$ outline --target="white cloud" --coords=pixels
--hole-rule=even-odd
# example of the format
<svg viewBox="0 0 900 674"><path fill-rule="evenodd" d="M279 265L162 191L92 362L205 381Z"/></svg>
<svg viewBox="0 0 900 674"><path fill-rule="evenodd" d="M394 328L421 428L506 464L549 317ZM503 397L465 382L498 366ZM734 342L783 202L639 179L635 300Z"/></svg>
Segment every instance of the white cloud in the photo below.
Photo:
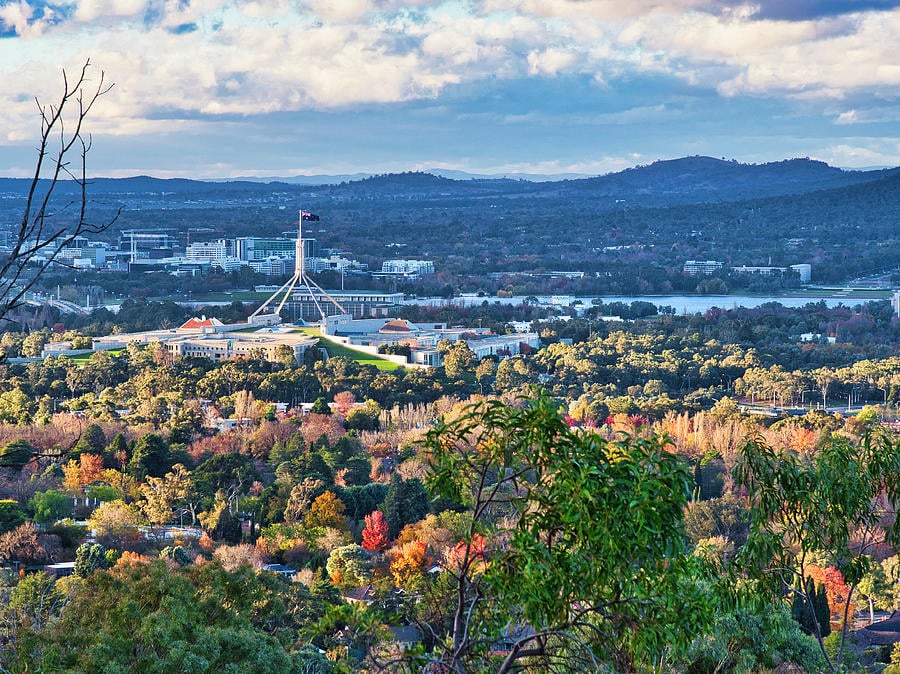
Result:
<svg viewBox="0 0 900 674"><path fill-rule="evenodd" d="M17 143L35 128L32 95L46 99L58 92L60 66L73 68L89 57L117 83L90 120L105 133L135 135L183 129L187 119L209 115L242 116L274 112L402 102L422 98L437 98L451 85L491 79L590 74L598 85L613 89L636 73L656 73L717 90L722 96L780 96L821 104L823 98L841 102L840 108L829 112L838 126L874 120L864 99L880 95L884 109L890 108L900 90L900 10L794 22L756 19L750 3L727 10L712 0L310 0L77 0L69 21L36 12L26 0L17 0L0 6L0 20L23 38L0 40L0 62L4 62L4 86L0 94L0 126L5 144ZM574 115L566 123L627 124L673 114L671 105L640 102L633 110L607 115ZM516 118L529 121L542 113L526 108ZM196 32L179 35L175 28L196 24Z"/></svg>
<svg viewBox="0 0 900 674"><path fill-rule="evenodd" d="M568 68L575 60L575 54L570 51L557 48L549 48L541 51L534 50L528 53L527 59L530 74L535 75L555 75L561 71Z"/></svg>
<svg viewBox="0 0 900 674"><path fill-rule="evenodd" d="M831 165L848 168L867 168L900 165L900 138L884 138L874 139L866 138L864 139L847 139L851 142L841 143L826 147L809 155Z"/></svg>
<svg viewBox="0 0 900 674"><path fill-rule="evenodd" d="M89 23L104 17L140 17L147 11L148 5L147 0L80 0L74 13L74 19L80 22Z"/></svg>

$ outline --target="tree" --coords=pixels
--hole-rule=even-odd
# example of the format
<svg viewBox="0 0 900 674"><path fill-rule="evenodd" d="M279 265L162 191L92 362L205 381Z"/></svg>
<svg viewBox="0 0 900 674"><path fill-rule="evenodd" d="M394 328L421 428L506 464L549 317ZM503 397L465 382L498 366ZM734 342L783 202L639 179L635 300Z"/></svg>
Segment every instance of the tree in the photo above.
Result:
<svg viewBox="0 0 900 674"><path fill-rule="evenodd" d="M128 473L137 479L142 480L148 476L161 477L172 467L172 460L170 448L163 437L154 433L143 435L136 443L132 457L128 465Z"/></svg>
<svg viewBox="0 0 900 674"><path fill-rule="evenodd" d="M25 514L15 500L9 499L2 499L0 502L0 534L4 533L16 528L24 522L26 518Z"/></svg>
<svg viewBox="0 0 900 674"><path fill-rule="evenodd" d="M200 514L199 519L203 527L212 538L232 543L240 543L242 536L241 522L234 514L229 506L230 502L220 490L216 494L212 507L207 511Z"/></svg>
<svg viewBox="0 0 900 674"><path fill-rule="evenodd" d="M91 138L83 126L94 104L113 87L106 82L103 71L95 81L90 76L91 61L86 61L78 76L72 81L63 70L63 92L54 104L37 103L41 119L41 131L38 143L38 156L21 220L13 234L9 252L0 263L0 320L19 305L40 277L56 260L63 249L69 246L77 237L101 232L115 220L118 214L110 221L102 224L90 223L87 211L87 156L91 148ZM75 213L66 213L67 209L55 207L54 193L60 181L71 177L80 191Z"/></svg>
<svg viewBox="0 0 900 674"><path fill-rule="evenodd" d="M94 510L89 519L89 526L96 536L97 540L111 547L121 548L127 545L133 544L143 538L139 528L143 523L140 513L136 506L126 504L121 499L102 503Z"/></svg>
<svg viewBox="0 0 900 674"><path fill-rule="evenodd" d="M191 475L182 464L175 464L172 471L161 478L155 477L148 477L145 484L141 485L141 493L144 498L141 507L150 523L158 526L162 526L172 521L175 515L173 509L187 497L191 481Z"/></svg>
<svg viewBox="0 0 900 674"><path fill-rule="evenodd" d="M34 459L36 451L26 440L20 439L11 442L0 449L0 468L9 468L20 471L30 462Z"/></svg>
<svg viewBox="0 0 900 674"><path fill-rule="evenodd" d="M55 579L43 571L24 576L10 593L8 609L10 613L10 620L14 629L25 627L35 633L40 633L50 620L59 616L65 604L66 597L56 586Z"/></svg>
<svg viewBox="0 0 900 674"><path fill-rule="evenodd" d="M290 524L300 521L304 518L314 498L320 494L324 489L324 482L318 479L307 477L300 482L292 487L284 513L285 521Z"/></svg>
<svg viewBox="0 0 900 674"><path fill-rule="evenodd" d="M98 543L84 543L77 548L75 562L74 575L85 579L99 569L104 569L109 567L106 547Z"/></svg>
<svg viewBox="0 0 900 674"><path fill-rule="evenodd" d="M59 536L38 533L33 523L26 522L12 530L0 535L0 560L7 561L15 561L21 564L31 564L45 562L55 556L59 547Z"/></svg>
<svg viewBox="0 0 900 674"><path fill-rule="evenodd" d="M68 516L71 512L72 506L70 497L63 493L55 490L50 490L42 492L36 492L29 502L29 507L34 513L34 522L41 524L51 523Z"/></svg>
<svg viewBox="0 0 900 674"><path fill-rule="evenodd" d="M557 405L544 391L535 390L515 408L494 400L468 407L466 413L429 431L425 444L430 466L429 487L439 496L467 504L471 513L469 529L442 574L453 579L448 633L432 659L450 671L485 670L507 673L530 661L574 671L595 671L604 663L616 671L634 671L642 663L655 667L665 651L684 647L712 620L711 600L702 582L700 560L687 554L682 516L691 485L689 465L668 450L664 440L627 437L615 442L568 427ZM505 655L491 661L491 647L502 638ZM526 624L532 629L511 629Z"/></svg>
<svg viewBox="0 0 900 674"><path fill-rule="evenodd" d="M315 499L304 519L305 527L328 527L338 529L347 529L348 525L345 513L346 508L343 502L332 492L326 491Z"/></svg>
<svg viewBox="0 0 900 674"><path fill-rule="evenodd" d="M389 537L395 539L405 525L420 521L429 511L429 499L428 494L420 479L403 480L398 473L393 473L382 509L389 528Z"/></svg>
<svg viewBox="0 0 900 674"><path fill-rule="evenodd" d="M425 572L429 559L426 553L426 544L421 541L411 541L392 548L390 555L390 571L396 585L406 590L417 589Z"/></svg>
<svg viewBox="0 0 900 674"><path fill-rule="evenodd" d="M6 667L12 671L135 672L190 672L198 674L253 672L260 674L301 673L276 636L284 636L281 631L297 633L293 615L305 620L303 590L294 590L269 574L257 574L245 566L229 572L216 562L171 569L164 560L139 561L110 570L96 572L83 583L74 584L72 595L61 616L48 625L41 634L43 646L38 652L20 653L17 661Z"/></svg>
<svg viewBox="0 0 900 674"><path fill-rule="evenodd" d="M857 445L844 437L834 436L814 456L807 459L789 450L776 450L759 438L748 441L740 451L740 459L735 471L738 484L747 489L750 503L750 534L740 554L742 564L776 595L800 593L805 604L813 606L814 600L803 580L814 571L813 556L824 554L835 561L848 588L842 604L840 647L834 660L826 653L823 642L825 628L816 621L816 638L831 671L840 667L853 593L868 570L870 560L867 554L875 544L900 544L900 522L894 509L900 495L900 440L894 441L887 434L871 432Z"/></svg>
<svg viewBox="0 0 900 674"><path fill-rule="evenodd" d="M457 379L463 375L463 373L472 371L475 367L477 362L477 357L465 341L460 340L453 344L443 356L443 364L446 376L450 379Z"/></svg>
<svg viewBox="0 0 900 674"><path fill-rule="evenodd" d="M101 456L94 454L81 454L77 460L73 459L69 460L62 468L64 475L64 486L71 491L77 491L82 489L91 483L102 480L104 474L103 459Z"/></svg>
<svg viewBox="0 0 900 674"><path fill-rule="evenodd" d="M362 533L362 547L371 552L381 552L388 546L390 541L388 537L388 525L381 511L377 510L365 516L365 526Z"/></svg>
<svg viewBox="0 0 900 674"><path fill-rule="evenodd" d="M830 634L830 619L831 613L828 603L827 595L823 584L816 584L812 577L808 576L805 581L804 592L794 592L791 614L792 617L806 634L814 636L820 631L823 638Z"/></svg>
<svg viewBox="0 0 900 674"><path fill-rule="evenodd" d="M310 413L313 414L332 415L332 411L327 401L324 397L320 397L315 400L310 409Z"/></svg>
<svg viewBox="0 0 900 674"><path fill-rule="evenodd" d="M329 556L326 565L326 569L332 581L336 586L353 588L363 586L371 580L371 569L372 563L368 552L356 543L335 548Z"/></svg>
<svg viewBox="0 0 900 674"><path fill-rule="evenodd" d="M107 445L107 441L104 433L101 427L94 423L92 423L87 426L73 449L73 453L90 453L102 456Z"/></svg>

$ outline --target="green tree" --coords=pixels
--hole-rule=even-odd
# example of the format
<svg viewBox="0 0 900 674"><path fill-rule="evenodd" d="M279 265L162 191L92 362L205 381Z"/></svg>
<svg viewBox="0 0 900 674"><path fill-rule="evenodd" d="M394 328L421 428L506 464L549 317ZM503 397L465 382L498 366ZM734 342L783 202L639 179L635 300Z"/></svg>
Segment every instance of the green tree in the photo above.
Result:
<svg viewBox="0 0 900 674"><path fill-rule="evenodd" d="M393 539L399 535L401 529L408 524L417 522L426 516L429 510L429 496L421 480L415 479L405 480L397 473L393 473L382 509L388 525L389 537Z"/></svg>
<svg viewBox="0 0 900 674"><path fill-rule="evenodd" d="M67 597L57 588L55 580L48 574L41 571L27 575L19 581L9 594L8 619L14 630L26 628L38 635L47 625L50 621L60 616Z"/></svg>
<svg viewBox="0 0 900 674"><path fill-rule="evenodd" d="M830 611L827 596L824 585L815 583L811 577L806 577L804 592L794 592L791 610L791 615L805 633L814 637L819 631L823 639L830 634Z"/></svg>
<svg viewBox="0 0 900 674"><path fill-rule="evenodd" d="M0 422L15 424L28 424L31 420L31 415L34 411L35 406L33 401L21 388L17 387L10 390L0 393Z"/></svg>
<svg viewBox="0 0 900 674"><path fill-rule="evenodd" d="M136 443L133 454L128 465L128 473L138 480L144 480L147 476L162 477L172 466L172 455L168 444L162 436L154 433L143 435Z"/></svg>
<svg viewBox="0 0 900 674"><path fill-rule="evenodd" d="M26 515L15 500L7 499L2 499L0 502L0 534L10 531L23 523L26 519Z"/></svg>
<svg viewBox="0 0 900 674"><path fill-rule="evenodd" d="M229 672L236 674L300 674L300 669L276 637L297 630L291 614L304 615L302 591L294 592L281 581L260 576L248 568L226 572L217 562L170 569L163 560L129 564L111 571L98 571L77 586L63 613L42 635L45 646L38 655L32 654L29 670L95 672L190 672L198 674ZM27 660L19 661L14 671L24 671Z"/></svg>
<svg viewBox="0 0 900 674"><path fill-rule="evenodd" d="M314 402L310 409L310 413L315 414L320 414L331 415L332 411L325 397L318 397Z"/></svg>
<svg viewBox="0 0 900 674"><path fill-rule="evenodd" d="M477 358L466 342L460 340L453 344L443 356L443 364L446 376L451 379L457 379L465 373L473 371L477 363Z"/></svg>
<svg viewBox="0 0 900 674"><path fill-rule="evenodd" d="M751 524L749 538L739 554L744 566L768 585L773 595L780 596L786 592L798 593L809 606L815 602L802 581L815 555L824 554L834 560L850 590L845 605L839 646L835 661L826 653L823 642L825 626L816 622L816 636L829 668L834 670L840 667L851 616L847 615L854 591L869 569L868 549L879 543L900 544L900 520L887 510L887 504L897 503L900 498L900 441L880 433L869 433L857 446L844 437L834 436L809 460L788 450L776 450L760 439L750 440L741 450L735 478L749 493Z"/></svg>
<svg viewBox="0 0 900 674"><path fill-rule="evenodd" d="M24 338L21 349L23 357L40 357L43 349L47 342L48 338L47 334L41 331L31 333Z"/></svg>
<svg viewBox="0 0 900 674"><path fill-rule="evenodd" d="M35 449L25 439L17 439L0 448L0 468L10 468L19 471L35 457Z"/></svg>
<svg viewBox="0 0 900 674"><path fill-rule="evenodd" d="M70 515L72 508L71 500L69 496L61 492L54 490L49 490L42 492L36 492L29 502L29 507L34 513L34 521L40 524L50 523L66 517Z"/></svg>
<svg viewBox="0 0 900 674"><path fill-rule="evenodd" d="M102 429L99 425L92 423L87 426L73 449L73 453L77 454L84 453L103 455L107 442L105 435Z"/></svg>
<svg viewBox="0 0 900 674"><path fill-rule="evenodd" d="M365 585L371 580L372 572L372 560L368 552L356 543L336 548L329 556L326 565L326 569L333 583L338 587L355 588Z"/></svg>
<svg viewBox="0 0 900 674"><path fill-rule="evenodd" d="M710 594L700 581L700 562L687 554L682 514L690 491L690 467L667 449L664 441L629 438L610 443L598 435L571 430L561 417L557 403L540 390L514 408L493 400L469 408L466 414L429 432L425 444L430 460L429 486L437 495L469 505L472 521L464 541L457 546L448 566L454 585L449 632L433 658L451 670L511 672L533 657L543 662L564 664L568 671L593 670L600 661L617 671L634 671L642 663L655 668L663 653L685 648L712 618ZM490 645L502 637L507 644L505 657L491 661ZM534 631L509 631L513 624L529 624ZM503 545L493 549L490 540L503 540Z"/></svg>
<svg viewBox="0 0 900 674"><path fill-rule="evenodd" d="M77 548L75 562L74 575L83 578L87 578L96 571L100 569L108 568L107 550L106 547L98 543L84 543Z"/></svg>

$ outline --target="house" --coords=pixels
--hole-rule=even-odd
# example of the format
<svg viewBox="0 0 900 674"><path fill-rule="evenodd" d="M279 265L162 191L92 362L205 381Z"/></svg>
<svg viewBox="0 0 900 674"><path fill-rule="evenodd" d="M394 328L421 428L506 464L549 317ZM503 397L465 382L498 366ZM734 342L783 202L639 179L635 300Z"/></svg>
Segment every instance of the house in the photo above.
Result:
<svg viewBox="0 0 900 674"><path fill-rule="evenodd" d="M866 646L875 645L891 645L900 641L900 613L894 611L886 620L874 623L856 631L853 634L857 641Z"/></svg>
<svg viewBox="0 0 900 674"><path fill-rule="evenodd" d="M297 570L281 564L264 564L261 570L264 571L278 574L287 579L291 580L297 572Z"/></svg>
<svg viewBox="0 0 900 674"><path fill-rule="evenodd" d="M391 626L388 628L392 635L393 641L399 646L401 650L409 650L419 645L424 640L424 635L421 629L414 625L404 625L402 626Z"/></svg>
<svg viewBox="0 0 900 674"><path fill-rule="evenodd" d="M352 589L343 593L343 599L349 603L361 604L366 605L371 604L374 600L373 585L367 585L362 587Z"/></svg>
<svg viewBox="0 0 900 674"><path fill-rule="evenodd" d="M52 577L57 579L63 577L72 575L74 572L75 564L74 560L69 562L62 562L46 565L42 568L46 573Z"/></svg>

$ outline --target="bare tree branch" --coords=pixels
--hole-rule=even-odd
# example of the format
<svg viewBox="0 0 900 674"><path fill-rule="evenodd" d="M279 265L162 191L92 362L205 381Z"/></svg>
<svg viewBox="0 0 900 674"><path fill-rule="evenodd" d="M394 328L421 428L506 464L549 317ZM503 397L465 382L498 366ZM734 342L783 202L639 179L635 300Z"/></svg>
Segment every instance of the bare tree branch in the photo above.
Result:
<svg viewBox="0 0 900 674"><path fill-rule="evenodd" d="M87 214L87 157L92 145L91 136L84 131L85 120L98 100L112 89L113 84L106 82L103 70L95 82L89 75L92 63L87 59L74 82L63 70L63 91L56 103L44 104L36 99L41 121L41 131L37 149L38 157L28 191L22 217L8 256L0 261L0 320L22 303L26 295L63 250L79 236L99 233L114 223L121 209L109 220L99 224L89 222ZM59 181L71 179L78 186L79 198L67 204L58 212L51 211L51 204ZM66 213L77 206L77 214L67 220Z"/></svg>

